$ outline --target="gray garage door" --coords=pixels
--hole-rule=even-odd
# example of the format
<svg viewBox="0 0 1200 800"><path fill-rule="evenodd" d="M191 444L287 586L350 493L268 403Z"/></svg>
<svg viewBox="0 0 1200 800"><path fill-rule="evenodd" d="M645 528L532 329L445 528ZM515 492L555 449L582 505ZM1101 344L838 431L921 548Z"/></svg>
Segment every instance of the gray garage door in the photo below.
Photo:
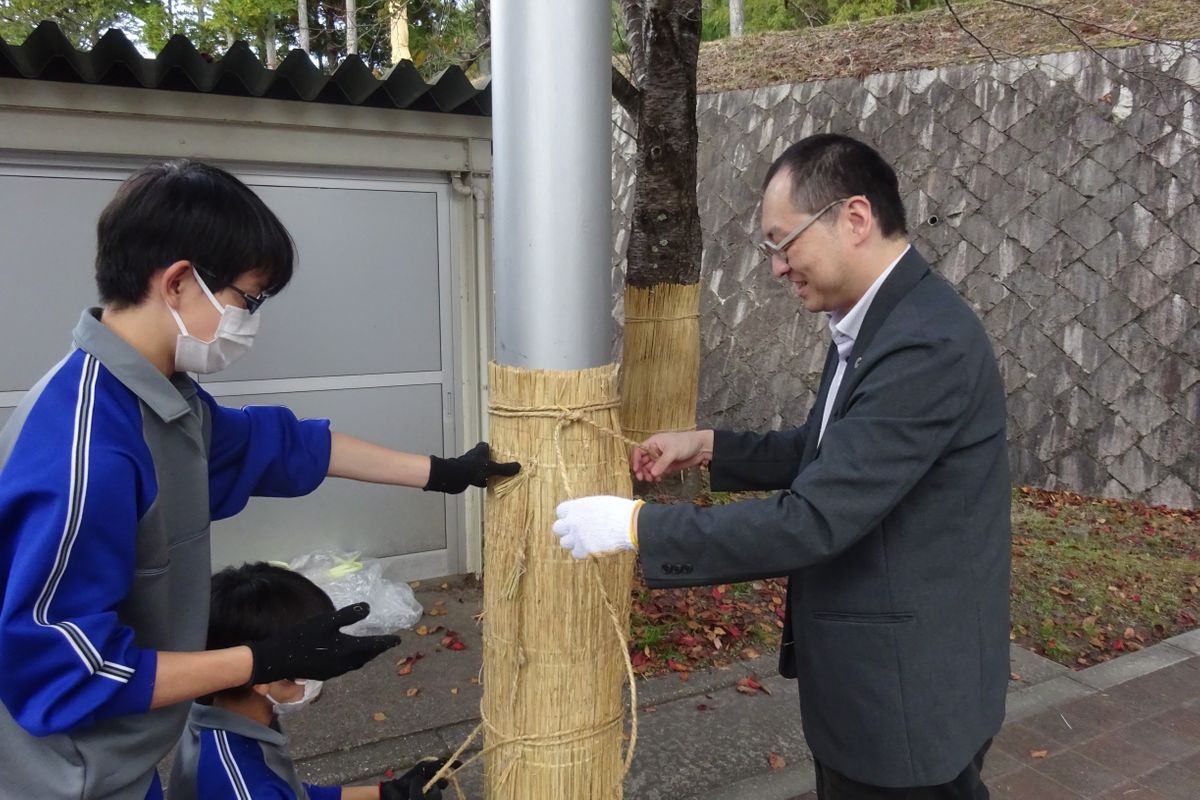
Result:
<svg viewBox="0 0 1200 800"><path fill-rule="evenodd" d="M282 219L296 239L300 258L297 275L283 295L266 306L256 348L230 370L205 379L205 387L227 405L284 404L303 417L330 417L335 430L419 453L445 453L457 449L450 390L454 386L452 281L447 186L441 181L369 176L279 174L244 169L237 171ZM0 311L0 425L39 376L69 349L69 334L82 308L96 302L92 271L95 219L132 165L92 166L22 163L0 164L0 257L4 261ZM333 547L387 558L406 576L445 574L460 567L461 511L456 500L435 494L332 480L308 497L296 500L256 499L240 516L215 527L214 558L217 565L255 558L288 559L310 550Z"/></svg>

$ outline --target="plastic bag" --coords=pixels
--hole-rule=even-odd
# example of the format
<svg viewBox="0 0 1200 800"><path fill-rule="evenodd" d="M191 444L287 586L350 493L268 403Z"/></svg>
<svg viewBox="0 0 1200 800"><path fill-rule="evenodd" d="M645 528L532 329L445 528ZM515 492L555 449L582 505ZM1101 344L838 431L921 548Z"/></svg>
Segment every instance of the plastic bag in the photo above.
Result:
<svg viewBox="0 0 1200 800"><path fill-rule="evenodd" d="M358 635L372 635L389 633L397 629L413 627L422 616L423 609L407 583L383 577L383 563L377 558L362 558L358 552L321 551L300 556L287 565L311 580L327 593L337 608L364 601L370 604L370 613L368 617L343 629L347 633Z"/></svg>

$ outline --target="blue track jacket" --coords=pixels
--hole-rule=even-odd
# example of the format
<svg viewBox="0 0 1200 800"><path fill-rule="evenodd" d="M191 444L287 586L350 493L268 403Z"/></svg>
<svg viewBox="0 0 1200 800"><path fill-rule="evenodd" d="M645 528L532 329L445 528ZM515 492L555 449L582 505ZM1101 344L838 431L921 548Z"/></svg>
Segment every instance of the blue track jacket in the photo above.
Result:
<svg viewBox="0 0 1200 800"><path fill-rule="evenodd" d="M313 491L328 473L330 434L327 420L298 420L287 409L274 407L223 408L184 373L168 378L99 321L100 309L86 310L74 332L75 349L31 390L0 433L0 772L0 798L139 800L160 795L155 767L182 731L190 703L149 711L159 651L204 650L211 569L209 521L237 514L252 496L297 496Z"/></svg>

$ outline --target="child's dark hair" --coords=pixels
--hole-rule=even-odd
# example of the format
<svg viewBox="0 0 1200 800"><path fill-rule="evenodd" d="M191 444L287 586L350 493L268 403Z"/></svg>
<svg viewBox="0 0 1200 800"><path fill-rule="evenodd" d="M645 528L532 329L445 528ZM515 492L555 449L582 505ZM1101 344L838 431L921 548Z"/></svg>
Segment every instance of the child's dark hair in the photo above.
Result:
<svg viewBox="0 0 1200 800"><path fill-rule="evenodd" d="M321 613L333 611L335 606L326 593L306 577L295 571L263 562L253 562L223 569L212 576L207 643L207 650L221 649L261 640Z"/></svg>
<svg viewBox="0 0 1200 800"><path fill-rule="evenodd" d="M226 288L246 272L259 271L265 276L267 293L276 294L286 286L293 274L295 256L292 238L279 219L252 190L227 171L204 163L186 160L174 160L147 166L126 179L102 213L97 226L96 279L101 302L120 308L138 304L145 298L152 275L179 260L191 261L217 279L209 288L215 292Z"/></svg>

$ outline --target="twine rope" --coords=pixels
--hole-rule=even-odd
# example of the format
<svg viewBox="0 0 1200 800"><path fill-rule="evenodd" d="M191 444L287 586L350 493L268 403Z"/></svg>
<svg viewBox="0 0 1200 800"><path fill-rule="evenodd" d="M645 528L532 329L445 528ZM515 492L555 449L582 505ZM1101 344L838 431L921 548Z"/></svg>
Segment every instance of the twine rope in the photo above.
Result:
<svg viewBox="0 0 1200 800"><path fill-rule="evenodd" d="M698 320L700 313L691 313L693 314L658 316L625 315L624 319L626 323L632 322L645 323L679 321Z"/></svg>
<svg viewBox="0 0 1200 800"><path fill-rule="evenodd" d="M622 714L602 724L567 732L506 736L489 721L481 706L481 722L422 789L426 792L445 776L451 779L460 800L464 797L453 775L489 752L511 744L519 744L523 747L561 745L596 737L622 722ZM618 409L621 402L617 400L583 405L570 408L560 405L538 406L511 406L493 403L488 410L495 415L505 417L539 417L556 419L553 440L562 484L568 497L575 497L567 476L567 468L561 445L561 432L572 423L584 424L639 450L643 446L620 432L585 417L582 412ZM587 561L618 640L630 691L630 738L624 761L622 779L628 774L636 749L638 725L636 680L628 650L628 641L619 617L604 586L596 555L592 554ZM515 476L498 481L493 488L498 498L504 497L529 480L536 470L527 470L523 461L522 470ZM485 726L496 740L455 768L451 765L467 748ZM512 599L524 569L522 562L506 582L505 595ZM515 755L502 772L497 788L505 783L514 770L519 757ZM537 465L536 459L528 459L532 464Z"/></svg>

